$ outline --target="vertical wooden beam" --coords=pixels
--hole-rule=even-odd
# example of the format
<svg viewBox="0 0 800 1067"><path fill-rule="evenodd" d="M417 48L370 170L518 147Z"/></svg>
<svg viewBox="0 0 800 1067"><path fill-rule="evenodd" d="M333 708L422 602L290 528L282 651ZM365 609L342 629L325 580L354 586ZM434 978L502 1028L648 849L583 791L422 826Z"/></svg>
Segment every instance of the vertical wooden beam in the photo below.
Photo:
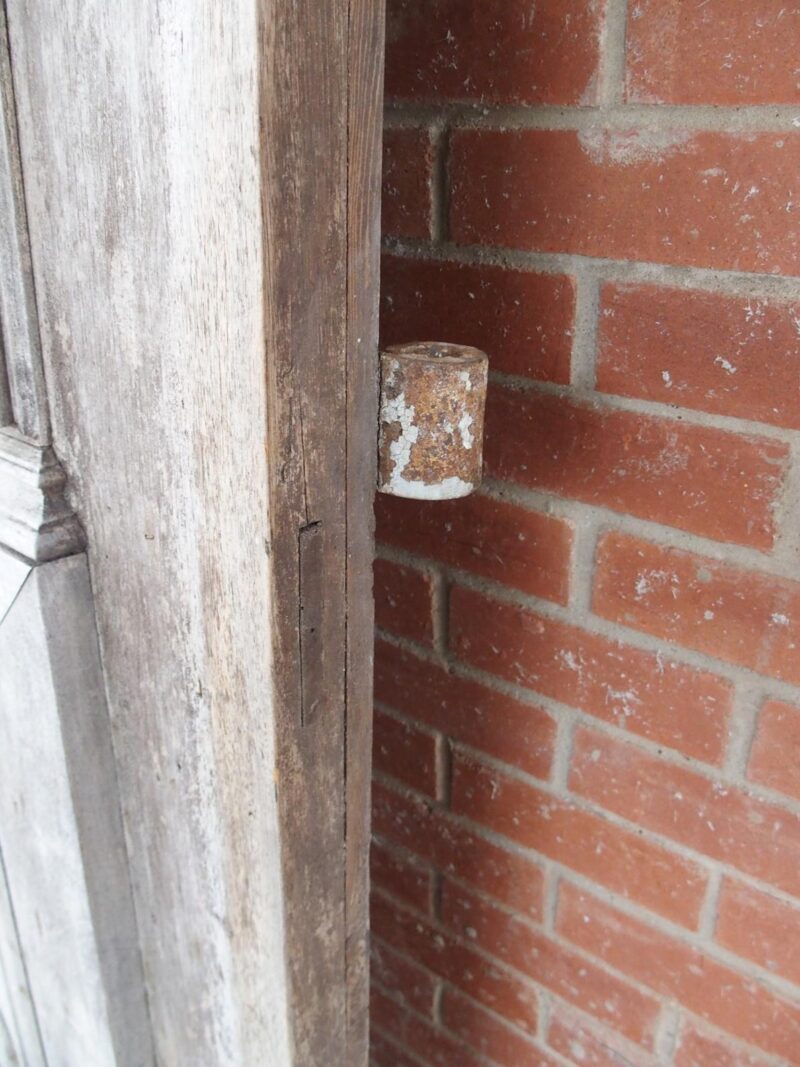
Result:
<svg viewBox="0 0 800 1067"><path fill-rule="evenodd" d="M261 3L261 119L266 270L265 329L267 338L270 411L271 546L276 612L278 748L278 792L282 826L292 828L282 839L296 1067L361 1067L367 1057L367 880L372 653L372 497L375 479L380 133L382 102L383 4L362 0L300 1Z"/></svg>
<svg viewBox="0 0 800 1067"><path fill-rule="evenodd" d="M347 339L347 546L346 777L346 852L347 1064L361 1065L367 1063L369 1010L369 884L368 877L372 727L373 623L372 561L374 550L373 496L376 479L378 310L380 267L380 196L382 147L385 8L383 0L350 0L349 37Z"/></svg>
<svg viewBox="0 0 800 1067"><path fill-rule="evenodd" d="M277 760L276 785L281 825L288 967L294 1067L345 1064L345 1009L343 885L342 864L345 810L342 783L345 716L345 528L346 144L346 3L340 0L261 1L261 144L267 370L271 572L273 581Z"/></svg>
<svg viewBox="0 0 800 1067"><path fill-rule="evenodd" d="M353 1067L366 1062L367 966L367 888L372 638L371 563L377 381L378 212L383 16L382 4L340 0L325 5L307 2L263 6L262 124L268 293L266 333L270 341L271 455L272 540L277 614L279 701L279 798L284 826L291 819L295 831L283 839L297 1065L341 1064ZM300 588L299 612L294 610L292 593ZM277 66L268 59L277 54L284 60Z"/></svg>

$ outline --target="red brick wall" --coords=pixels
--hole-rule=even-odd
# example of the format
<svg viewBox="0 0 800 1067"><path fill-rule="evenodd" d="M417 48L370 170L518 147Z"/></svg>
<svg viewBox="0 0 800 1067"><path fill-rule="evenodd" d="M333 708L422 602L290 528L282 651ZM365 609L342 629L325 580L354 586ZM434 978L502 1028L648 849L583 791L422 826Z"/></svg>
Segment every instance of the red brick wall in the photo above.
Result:
<svg viewBox="0 0 800 1067"><path fill-rule="evenodd" d="M382 327L384 343L432 338L479 345L491 358L485 486L478 496L450 504L378 500L376 729L374 799L374 1067L752 1067L800 1065L800 29L800 6L785 0L401 0L389 0Z"/></svg>

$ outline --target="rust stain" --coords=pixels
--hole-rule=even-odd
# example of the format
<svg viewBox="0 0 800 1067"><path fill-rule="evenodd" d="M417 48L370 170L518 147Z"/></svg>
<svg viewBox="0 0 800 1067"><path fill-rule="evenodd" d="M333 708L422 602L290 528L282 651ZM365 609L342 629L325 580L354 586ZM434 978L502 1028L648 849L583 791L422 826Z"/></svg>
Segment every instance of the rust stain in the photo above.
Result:
<svg viewBox="0 0 800 1067"><path fill-rule="evenodd" d="M480 350L467 346L435 342L420 342L390 347L381 354L381 400L379 450L379 490L394 495L419 499L448 499L469 495L481 481L484 413L489 358Z"/></svg>

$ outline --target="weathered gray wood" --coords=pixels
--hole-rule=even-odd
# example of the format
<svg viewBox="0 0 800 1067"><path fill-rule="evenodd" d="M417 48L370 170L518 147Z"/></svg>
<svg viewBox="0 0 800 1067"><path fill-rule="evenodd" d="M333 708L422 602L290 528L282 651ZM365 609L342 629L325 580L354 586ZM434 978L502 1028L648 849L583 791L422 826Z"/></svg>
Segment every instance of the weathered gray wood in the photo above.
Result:
<svg viewBox="0 0 800 1067"><path fill-rule="evenodd" d="M21 433L41 445L49 443L49 418L41 352L25 205L17 139L17 120L4 4L0 4L0 332L2 336L0 378L0 425L15 424Z"/></svg>
<svg viewBox="0 0 800 1067"><path fill-rule="evenodd" d="M4 550L0 542L0 624L12 606L30 572L31 562Z"/></svg>
<svg viewBox="0 0 800 1067"><path fill-rule="evenodd" d="M17 134L17 120L4 4L0 12L0 312L3 357L0 400L0 614L0 906L0 1062L25 1067L141 1067L155 1061L129 876L90 584L81 527L66 497L66 478L49 444L49 420Z"/></svg>
<svg viewBox="0 0 800 1067"><path fill-rule="evenodd" d="M0 430L0 544L13 549L32 561L40 562L79 552L83 546L83 537L79 522L65 495L66 483L63 471L50 447L33 444L19 435L16 430Z"/></svg>
<svg viewBox="0 0 800 1067"><path fill-rule="evenodd" d="M28 214L56 451L64 463L86 532L158 1067L290 1064L277 811L276 807L267 521L266 408L256 20L254 0L36 0L7 0Z"/></svg>
<svg viewBox="0 0 800 1067"><path fill-rule="evenodd" d="M0 747L0 843L19 949L38 1024L35 1034L30 1019L17 1031L27 1063L45 1063L50 1067L139 1067L153 1062L143 977L124 846L114 764L86 558L79 555L31 568L0 626L0 721L4 743ZM15 579L20 575L17 560L0 551L0 569L10 566ZM18 995L14 999L17 1018L26 1001Z"/></svg>
<svg viewBox="0 0 800 1067"><path fill-rule="evenodd" d="M0 1063L14 1067L47 1067L32 995L28 978L2 859L0 854Z"/></svg>
<svg viewBox="0 0 800 1067"><path fill-rule="evenodd" d="M366 875L371 643L370 562L376 389L377 195L382 3L357 0L151 0L133 5L117 0L7 0L27 207L56 451L64 463L87 537L158 1067L203 1062L203 1066L362 1067L366 1061Z"/></svg>

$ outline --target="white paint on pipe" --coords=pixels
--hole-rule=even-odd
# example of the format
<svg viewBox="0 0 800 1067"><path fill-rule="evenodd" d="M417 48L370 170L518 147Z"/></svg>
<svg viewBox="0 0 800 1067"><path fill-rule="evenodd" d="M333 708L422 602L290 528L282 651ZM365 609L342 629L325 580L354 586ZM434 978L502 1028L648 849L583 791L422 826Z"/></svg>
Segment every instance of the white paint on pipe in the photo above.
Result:
<svg viewBox="0 0 800 1067"><path fill-rule="evenodd" d="M438 483L430 484L420 481L408 480L401 476L394 474L391 479L389 485L382 490L406 498L425 500L442 500L453 499L469 495L476 487L472 484L454 476L449 477Z"/></svg>

